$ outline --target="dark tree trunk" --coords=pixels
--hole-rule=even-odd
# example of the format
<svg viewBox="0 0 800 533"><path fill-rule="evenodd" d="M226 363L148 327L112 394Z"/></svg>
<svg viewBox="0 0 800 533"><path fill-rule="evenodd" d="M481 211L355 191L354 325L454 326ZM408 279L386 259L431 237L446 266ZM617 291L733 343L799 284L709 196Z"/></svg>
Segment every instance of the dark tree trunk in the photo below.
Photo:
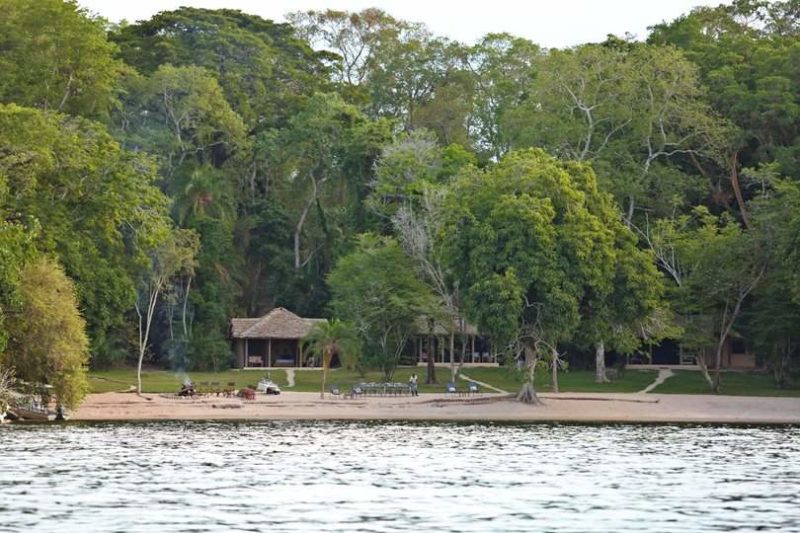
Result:
<svg viewBox="0 0 800 533"><path fill-rule="evenodd" d="M605 358L605 350L604 341L602 339L596 343L595 347L596 369L595 383L609 383L610 381L606 375Z"/></svg>
<svg viewBox="0 0 800 533"><path fill-rule="evenodd" d="M426 381L427 384L436 384L437 382L436 376L434 358L435 360L435 350L433 346L433 336L429 336L428 339L427 364Z"/></svg>
<svg viewBox="0 0 800 533"><path fill-rule="evenodd" d="M525 359L528 372L528 380L523 386L517 396L517 398L520 402L533 405L537 405L542 403L535 391L534 385L535 371L537 359L535 351L532 347L526 346L525 349Z"/></svg>

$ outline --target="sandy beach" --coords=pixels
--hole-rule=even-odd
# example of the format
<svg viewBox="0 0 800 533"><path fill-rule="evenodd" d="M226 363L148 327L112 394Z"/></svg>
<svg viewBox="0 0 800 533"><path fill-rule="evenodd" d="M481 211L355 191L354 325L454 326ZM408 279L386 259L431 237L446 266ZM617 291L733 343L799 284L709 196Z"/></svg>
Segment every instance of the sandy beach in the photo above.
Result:
<svg viewBox="0 0 800 533"><path fill-rule="evenodd" d="M72 420L95 421L196 420L356 420L515 421L668 423L800 424L800 398L751 397L688 395L574 393L542 394L543 405L534 406L525 405L503 395L484 394L469 398L453 398L443 395L422 395L418 397L372 397L352 399L334 398L320 399L318 393L285 392L278 396L259 395L251 401L213 396L185 398L169 395L148 394L144 398L131 393L92 394L72 416Z"/></svg>

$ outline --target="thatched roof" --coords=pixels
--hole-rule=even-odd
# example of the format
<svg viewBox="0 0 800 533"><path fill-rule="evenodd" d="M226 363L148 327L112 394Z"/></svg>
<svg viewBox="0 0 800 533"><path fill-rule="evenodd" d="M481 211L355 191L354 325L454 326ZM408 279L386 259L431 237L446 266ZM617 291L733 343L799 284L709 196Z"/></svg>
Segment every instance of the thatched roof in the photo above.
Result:
<svg viewBox="0 0 800 533"><path fill-rule="evenodd" d="M284 339L300 339L306 336L315 324L327 320L316 318L303 318L281 307L277 307L260 318L235 318L231 320L231 337L236 338L259 339L273 338Z"/></svg>

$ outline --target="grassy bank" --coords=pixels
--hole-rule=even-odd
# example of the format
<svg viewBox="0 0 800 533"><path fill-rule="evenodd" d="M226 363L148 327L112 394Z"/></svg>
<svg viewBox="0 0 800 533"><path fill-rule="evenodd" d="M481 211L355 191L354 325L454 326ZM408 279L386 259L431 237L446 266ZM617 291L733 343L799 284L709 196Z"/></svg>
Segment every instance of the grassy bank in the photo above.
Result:
<svg viewBox="0 0 800 533"><path fill-rule="evenodd" d="M721 376L721 387L720 394L740 396L780 396L795 397L800 396L800 388L781 389L776 387L772 376L768 374L745 372L723 372ZM679 371L671 377L653 391L654 393L675 394L710 394L709 386L699 371Z"/></svg>
<svg viewBox="0 0 800 533"><path fill-rule="evenodd" d="M266 371L252 370L245 371L231 370L216 373L210 372L192 372L184 374L158 370L143 371L142 377L144 393L176 392L187 374L196 384L217 382L223 387L232 382L238 388L256 384L260 378L266 375ZM561 392L636 392L644 388L655 379L656 372L648 370L629 370L621 377L610 384L595 384L593 371L572 371L559 373L559 384ZM770 375L739 372L725 372L722 377L722 394L760 396L800 396L800 388L777 389ZM463 374L470 378L509 392L517 392L523 381L523 375L512 368L464 368ZM92 393L129 390L136 382L136 370L126 369L90 372L89 380ZM711 394L708 386L698 371L676 371L675 375L653 391L657 393L678 394ZM396 382L406 383L413 371L419 376L419 390L423 393L443 393L450 378L450 368L436 367L437 384L425 384L426 371L425 367L401 367L396 370L392 379ZM295 371L295 386L289 389L285 370L272 370L269 375L274 381L287 390L302 392L315 392L320 390L321 371L317 370L306 370L300 369ZM379 372L368 372L362 376L356 372L342 369L334 369L329 374L328 383L347 389L356 382L384 382L383 374ZM540 372L536 378L536 387L539 392L549 392L553 389L549 372ZM466 383L460 379L456 385L463 389Z"/></svg>
<svg viewBox="0 0 800 533"><path fill-rule="evenodd" d="M193 372L182 374L169 371L149 370L142 373L143 392L152 393L176 392L187 375L195 384L217 382L222 386L232 383L238 388L256 384L260 378L266 375L266 371L250 370L246 371L230 370L222 372ZM654 380L655 371L630 371L618 380L609 384L595 384L593 371L575 371L559 374L560 390L570 392L637 392ZM128 390L136 384L136 369L124 369L90 372L89 377L91 392L96 393ZM492 385L497 388L511 392L518 391L524 379L521 373L505 368L465 368L463 374L472 379ZM443 393L450 378L450 368L436 367L437 384L425 384L426 367L401 367L396 370L391 379L396 382L407 383L411 373L417 373L419 380L419 390L423 393ZM354 371L335 369L329 372L328 383L348 389L351 384L363 382L384 382L383 373L371 371L361 375ZM295 373L295 387L286 389L301 392L315 392L320 390L321 371L298 369ZM549 374L541 373L536 378L536 388L544 393L552 390ZM272 379L282 387L288 386L285 370L271 370L270 374ZM466 383L460 379L456 385L463 389Z"/></svg>
<svg viewBox="0 0 800 533"><path fill-rule="evenodd" d="M142 371L142 384L143 392L152 393L177 392L187 375L195 384L217 382L223 387L230 383L235 383L236 389L256 384L266 373L254 371L237 371L231 370L220 372L191 372L187 374L181 374L169 371L156 370ZM93 371L89 373L89 381L92 393L96 393L126 390L136 385L136 370L123 368L105 371ZM271 379L282 386L286 386L286 375L284 371L271 371Z"/></svg>

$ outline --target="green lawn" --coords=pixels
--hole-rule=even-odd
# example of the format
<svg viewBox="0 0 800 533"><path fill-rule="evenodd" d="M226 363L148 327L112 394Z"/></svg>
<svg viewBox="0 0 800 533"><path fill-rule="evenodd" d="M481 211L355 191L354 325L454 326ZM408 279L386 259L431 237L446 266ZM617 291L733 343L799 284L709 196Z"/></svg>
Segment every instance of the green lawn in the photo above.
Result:
<svg viewBox="0 0 800 533"><path fill-rule="evenodd" d="M418 379L418 390L423 393L430 392L444 392L445 387L450 378L450 368L436 367L437 385L425 385L426 367L398 367L392 377L392 382L407 383L411 374L416 372ZM328 385L338 385L346 390L353 384L364 382L384 382L383 372L370 371L363 376L354 371L350 371L341 369L333 369L329 372ZM287 390L292 390L300 392L316 392L320 390L321 372L317 370L301 371L295 372L295 387Z"/></svg>
<svg viewBox="0 0 800 533"><path fill-rule="evenodd" d="M800 388L782 389L776 388L772 375L742 372L724 372L721 377L721 395L769 396L800 396ZM699 371L675 371L675 375L671 377L653 391L655 393L678 394L711 394L709 386Z"/></svg>
<svg viewBox="0 0 800 533"><path fill-rule="evenodd" d="M136 370L124 368L105 371L93 371L89 373L90 392L95 393L126 390L132 385L136 385ZM218 382L224 387L230 382L236 383L236 388L242 388L248 385L256 385L260 378L264 376L266 372L229 370L222 372L189 372L188 375L195 384L199 384L203 382ZM142 384L143 392L152 393L175 392L179 389L184 375L169 371L151 370L142 372ZM282 370L272 370L271 379L281 386L286 386L286 373Z"/></svg>
<svg viewBox="0 0 800 533"><path fill-rule="evenodd" d="M608 384L595 384L593 371L569 371L559 373L559 384L561 392L635 392L643 389L656 378L656 371L642 370L628 370L617 380ZM722 394L761 396L800 396L800 388L777 389L770 375L738 372L725 372L722 378ZM520 372L504 367L464 368L463 375L510 392L518 391L524 378ZM107 371L93 371L88 375L92 393L126 390L136 383L136 369L116 369ZM652 392L659 393L690 394L707 394L711 392L699 371L676 371L676 374ZM256 384L260 378L266 375L266 371L249 370L245 371L230 370L222 372L189 372L189 377L197 384L204 382L219 382L222 388L232 381L238 388ZM407 383L412 372L416 372L419 378L419 390L423 393L443 393L451 375L448 367L436 367L438 385L425 385L426 367L400 367L394 372L393 381ZM183 376L171 371L149 370L142 373L143 391L150 393L174 392L179 389ZM284 389L302 392L319 392L321 375L320 370L296 370L295 375L296 387L287 388L286 372L282 370L271 370L271 378ZM362 376L355 372L342 369L330 370L328 383L348 389L351 384L362 382L383 382L383 375L379 372L369 372ZM540 371L536 378L537 392L548 392L552 390L550 373ZM460 379L456 386L464 389L465 383Z"/></svg>
<svg viewBox="0 0 800 533"><path fill-rule="evenodd" d="M636 392L644 388L655 379L656 371L636 371L626 371L623 376L611 383L603 384L594 383L594 371L571 371L559 373L559 391L564 392ZM523 374L509 368L488 368L482 367L464 369L464 374L473 379L494 385L499 388L512 392L518 391L524 380ZM540 392L552 392L552 382L550 372L538 371L535 380L536 389Z"/></svg>
<svg viewBox="0 0 800 533"><path fill-rule="evenodd" d="M559 374L559 380L561 391L610 392L634 392L642 389L654 379L655 371L628 371L621 379L609 384L595 384L593 371L574 371ZM93 371L88 375L92 393L127 390L136 383L136 369L115 369L107 371ZM462 373L471 378L511 392L518 391L523 381L523 374L501 366L500 368L468 368ZM237 388L256 384L267 372L251 370L246 371L230 370L218 373L208 372L193 372L187 373L196 385L205 382L218 382L223 386L230 382L235 383ZM419 390L423 393L443 393L451 375L448 367L436 367L437 385L425 385L426 367L399 367L391 378L396 382L407 383L412 372L416 372L419 379ZM150 393L174 392L178 390L184 375L169 371L148 370L142 373L143 391ZM301 392L315 392L320 390L321 371L317 370L296 370L295 375L295 386L288 389L285 370L273 370L270 377L284 389ZM328 385L338 385L347 389L353 384L363 382L384 382L383 373L372 371L362 376L356 372L342 369L334 369L329 372ZM536 380L537 390L544 392L551 390L549 373L540 372ZM460 379L456 385L463 389L466 383Z"/></svg>

